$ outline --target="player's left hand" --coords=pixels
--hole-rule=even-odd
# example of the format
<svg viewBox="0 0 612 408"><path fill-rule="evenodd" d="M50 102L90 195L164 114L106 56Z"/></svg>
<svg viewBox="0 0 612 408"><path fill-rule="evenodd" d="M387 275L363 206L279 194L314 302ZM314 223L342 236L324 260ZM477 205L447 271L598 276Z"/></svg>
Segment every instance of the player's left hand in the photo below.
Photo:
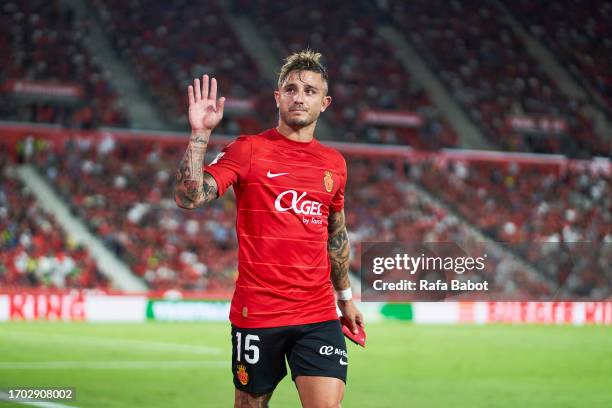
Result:
<svg viewBox="0 0 612 408"><path fill-rule="evenodd" d="M338 300L338 306L343 316L348 322L349 329L355 334L359 333L358 332L357 327L358 324L363 329L365 329L364 321L363 316L352 300Z"/></svg>

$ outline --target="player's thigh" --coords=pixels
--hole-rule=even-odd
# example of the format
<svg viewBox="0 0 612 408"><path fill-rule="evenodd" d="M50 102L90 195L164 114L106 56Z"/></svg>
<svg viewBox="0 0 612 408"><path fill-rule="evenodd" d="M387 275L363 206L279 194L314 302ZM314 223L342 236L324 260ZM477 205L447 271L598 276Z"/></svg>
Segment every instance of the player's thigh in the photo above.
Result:
<svg viewBox="0 0 612 408"><path fill-rule="evenodd" d="M235 388L235 399L234 408L267 408L273 392L262 394L252 394Z"/></svg>
<svg viewBox="0 0 612 408"><path fill-rule="evenodd" d="M348 356L344 337L339 320L337 320L301 326L289 355L289 363L292 375L298 389L303 406L309 408L338 407L343 398L347 372Z"/></svg>
<svg viewBox="0 0 612 408"><path fill-rule="evenodd" d="M232 365L233 381L236 389L252 395L259 395L271 393L286 374L285 355L288 336L284 328L248 329L232 326Z"/></svg>
<svg viewBox="0 0 612 408"><path fill-rule="evenodd" d="M324 322L299 326L298 332L289 354L288 359L293 381L298 376L311 376L330 377L339 379L346 383L348 360L348 355L345 340L339 320L333 320Z"/></svg>
<svg viewBox="0 0 612 408"><path fill-rule="evenodd" d="M331 377L309 376L299 376L295 378L295 382L303 408L336 408L340 407L341 402L344 396L345 384L341 379Z"/></svg>

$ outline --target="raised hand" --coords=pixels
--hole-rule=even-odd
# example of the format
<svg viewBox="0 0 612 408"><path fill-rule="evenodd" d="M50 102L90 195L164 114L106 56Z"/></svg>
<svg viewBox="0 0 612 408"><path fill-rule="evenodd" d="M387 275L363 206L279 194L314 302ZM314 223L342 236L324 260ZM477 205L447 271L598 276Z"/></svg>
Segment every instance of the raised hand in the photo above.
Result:
<svg viewBox="0 0 612 408"><path fill-rule="evenodd" d="M210 132L217 126L222 119L225 101L224 97L217 99L217 82L214 77L210 82L209 88L209 78L207 74L202 77L202 83L200 86L200 80L196 78L193 86L189 85L188 89L189 107L189 122L193 131L205 130Z"/></svg>

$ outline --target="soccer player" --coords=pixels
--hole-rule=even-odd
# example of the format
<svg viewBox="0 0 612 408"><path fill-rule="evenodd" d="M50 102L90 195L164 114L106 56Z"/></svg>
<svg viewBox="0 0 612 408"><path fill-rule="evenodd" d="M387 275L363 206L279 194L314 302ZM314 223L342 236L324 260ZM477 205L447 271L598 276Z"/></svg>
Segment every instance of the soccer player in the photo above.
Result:
<svg viewBox="0 0 612 408"><path fill-rule="evenodd" d="M317 119L330 105L327 71L320 61L321 54L306 50L289 56L282 67L274 96L279 112L278 126L256 135L242 135L229 144L209 165L202 165L211 132L222 118L226 98L217 98L217 81L205 75L188 87L189 119L192 131L188 147L176 173L175 199L180 208L193 209L222 196L231 185L234 189L237 203L238 268L239 272L231 305L232 366L235 388L235 407L266 407L273 391L286 374L286 358L303 407L339 407L344 394L348 361L346 345L336 310L335 289L338 307L353 332L364 325L363 316L353 303L348 275L349 247L343 208L347 170L345 161L339 152L318 142L314 136Z"/></svg>

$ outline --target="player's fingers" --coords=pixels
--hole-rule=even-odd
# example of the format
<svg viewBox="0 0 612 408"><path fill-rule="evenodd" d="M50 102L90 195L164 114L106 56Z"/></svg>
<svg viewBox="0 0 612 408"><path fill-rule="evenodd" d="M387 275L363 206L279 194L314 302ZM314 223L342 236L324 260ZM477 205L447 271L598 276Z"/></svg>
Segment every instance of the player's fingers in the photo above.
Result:
<svg viewBox="0 0 612 408"><path fill-rule="evenodd" d="M220 97L217 103L217 112L218 112L222 115L223 115L224 107L226 99L225 97Z"/></svg>
<svg viewBox="0 0 612 408"><path fill-rule="evenodd" d="M217 82L216 78L212 78L211 83L210 89L210 93L209 97L212 101L216 103L217 99Z"/></svg>
<svg viewBox="0 0 612 408"><path fill-rule="evenodd" d="M189 104L190 106L194 104L195 102L194 90L192 85L189 85L188 88L188 98Z"/></svg>
<svg viewBox="0 0 612 408"><path fill-rule="evenodd" d="M357 316L356 320L359 325L363 328L365 328L365 324L364 321L363 316L360 312Z"/></svg>
<svg viewBox="0 0 612 408"><path fill-rule="evenodd" d="M350 330L355 334L358 334L358 330L357 325L356 316L352 316L352 317L348 319L349 321Z"/></svg>
<svg viewBox="0 0 612 408"><path fill-rule="evenodd" d="M194 81L195 95L195 102L199 102L202 98L200 83L199 79L197 77Z"/></svg>
<svg viewBox="0 0 612 408"><path fill-rule="evenodd" d="M202 82L202 99L206 100L209 96L209 79L208 75L203 75Z"/></svg>

